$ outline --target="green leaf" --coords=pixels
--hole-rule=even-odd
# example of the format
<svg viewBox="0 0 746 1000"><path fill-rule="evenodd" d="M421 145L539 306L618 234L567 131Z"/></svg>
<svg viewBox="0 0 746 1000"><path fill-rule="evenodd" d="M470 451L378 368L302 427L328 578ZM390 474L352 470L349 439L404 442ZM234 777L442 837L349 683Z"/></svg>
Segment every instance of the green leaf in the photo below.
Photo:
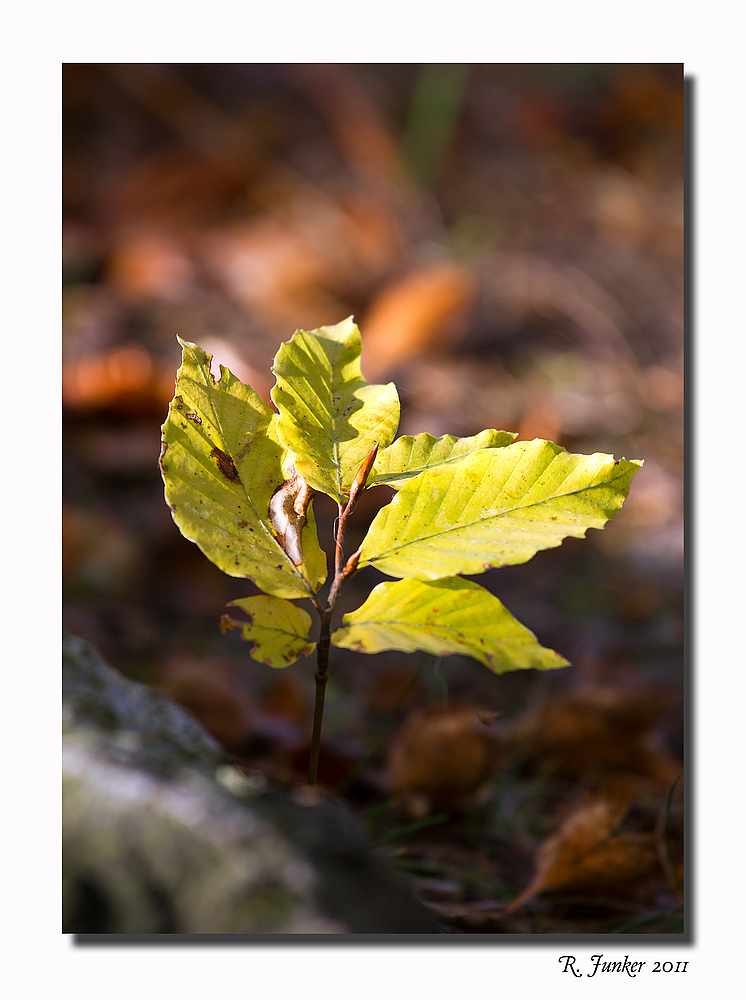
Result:
<svg viewBox="0 0 746 1000"><path fill-rule="evenodd" d="M254 644L250 652L253 659L275 668L283 668L295 662L299 657L310 655L317 643L308 641L311 618L306 612L287 601L272 597L258 596L232 601L229 606L238 607L247 614L249 621L241 621L224 614L221 619L221 629L224 633L229 629L240 628L241 638Z"/></svg>
<svg viewBox="0 0 746 1000"><path fill-rule="evenodd" d="M244 384L222 365L218 382L210 375L211 356L193 344L180 340L184 357L177 375L176 394L162 429L163 439L160 463L165 486L165 494L178 528L216 565L228 575L252 579L265 592L284 598L310 597L326 579L326 557L319 547L312 507L307 505L305 525L302 516L296 517L302 555L298 564L284 547L269 514L270 500L287 479L282 468L292 466L292 459L276 435L277 416L251 387Z"/></svg>
<svg viewBox="0 0 746 1000"><path fill-rule="evenodd" d="M389 576L436 580L459 573L476 574L493 567L525 562L541 549L558 546L566 536L583 537L588 527L601 528L620 509L641 462L614 459L607 454L573 455L551 442L538 439L530 442L518 442L506 447L479 451L456 463L431 469L407 483L386 507L378 512L360 548L359 567L370 564Z"/></svg>
<svg viewBox="0 0 746 1000"><path fill-rule="evenodd" d="M516 620L497 598L476 583L456 576L432 582L407 579L377 585L360 608L344 616L342 626L331 635L334 645L369 653L395 649L407 652L421 650L439 656L462 654L479 660L495 673L528 668L547 669L565 666L569 663L557 653L540 645L533 634Z"/></svg>
<svg viewBox="0 0 746 1000"><path fill-rule="evenodd" d="M392 442L399 422L399 402L395 384L371 385L362 378L360 363L361 341L359 330L350 318L336 325L324 327L309 332L297 331L289 342L282 345L276 356L273 367L277 382L270 395L280 414L278 434L285 447L295 453L297 470L313 488L333 497L338 503L344 503L359 467L376 443L383 449Z"/></svg>
<svg viewBox="0 0 746 1000"><path fill-rule="evenodd" d="M489 448L505 447L515 439L516 433L487 429L472 437L458 438L452 435L445 435L437 439L430 434L406 435L399 438L387 448L379 452L367 482L368 487L383 484L399 489L426 469L453 463L478 450Z"/></svg>

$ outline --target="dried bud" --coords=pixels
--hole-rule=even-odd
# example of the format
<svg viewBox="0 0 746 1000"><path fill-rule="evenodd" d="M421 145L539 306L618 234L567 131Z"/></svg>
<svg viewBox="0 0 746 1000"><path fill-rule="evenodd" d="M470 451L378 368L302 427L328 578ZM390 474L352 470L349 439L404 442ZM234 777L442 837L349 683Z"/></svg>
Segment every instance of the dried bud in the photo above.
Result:
<svg viewBox="0 0 746 1000"><path fill-rule="evenodd" d="M302 476L296 474L275 491L269 503L269 518L278 541L295 566L299 566L303 560L301 541L301 532L306 522L308 505L315 491L308 484Z"/></svg>
<svg viewBox="0 0 746 1000"><path fill-rule="evenodd" d="M358 470L350 490L350 499L347 507L348 511L351 511L360 492L364 487L371 469L374 463L379 446L378 442L376 444L366 456Z"/></svg>
<svg viewBox="0 0 746 1000"><path fill-rule="evenodd" d="M345 565L343 572L343 577L346 578L353 574L356 570L360 557L360 550L358 550L350 556Z"/></svg>

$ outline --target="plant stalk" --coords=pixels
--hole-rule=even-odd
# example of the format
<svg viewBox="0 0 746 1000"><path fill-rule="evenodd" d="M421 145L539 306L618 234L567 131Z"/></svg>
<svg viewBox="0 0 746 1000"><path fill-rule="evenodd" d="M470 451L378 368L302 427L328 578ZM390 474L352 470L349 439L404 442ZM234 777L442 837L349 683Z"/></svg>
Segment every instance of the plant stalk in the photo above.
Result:
<svg viewBox="0 0 746 1000"><path fill-rule="evenodd" d="M328 678L328 668L331 630L330 628L332 607L327 607L321 617L321 625L319 639L317 647L317 667L315 673L315 701L308 776L308 786L316 785L317 778L326 685Z"/></svg>
<svg viewBox="0 0 746 1000"><path fill-rule="evenodd" d="M326 686L327 684L331 633L331 618L338 591L345 574L342 564L342 542L347 510L339 504L339 518L336 538L335 571L326 607L320 611L320 629L317 647L317 665L315 673L315 700L308 775L308 786L315 786L317 779Z"/></svg>
<svg viewBox="0 0 746 1000"><path fill-rule="evenodd" d="M359 559L359 550L350 557L345 564L343 554L343 538L347 518L354 508L359 492L363 489L378 450L377 443L363 461L352 485L349 500L346 506L339 504L339 514L335 545L335 570L327 601L327 606L323 609L314 595L314 603L320 614L320 630L317 648L317 667L315 673L315 701L308 776L308 786L315 786L317 779L326 685L327 684L331 633L331 618L341 584L356 572Z"/></svg>

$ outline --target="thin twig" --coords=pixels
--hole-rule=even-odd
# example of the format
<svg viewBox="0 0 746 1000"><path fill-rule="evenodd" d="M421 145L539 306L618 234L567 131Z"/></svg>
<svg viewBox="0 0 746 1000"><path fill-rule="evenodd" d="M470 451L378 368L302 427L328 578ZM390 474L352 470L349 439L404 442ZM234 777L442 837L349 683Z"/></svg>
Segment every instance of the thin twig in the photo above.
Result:
<svg viewBox="0 0 746 1000"><path fill-rule="evenodd" d="M317 647L317 659L314 714L309 764L308 781L309 786L316 785L317 778L326 685L327 684L331 633L331 617L340 587L344 581L356 572L359 558L359 550L344 563L343 544L344 531L347 519L355 505L359 492L363 489L378 450L377 443L363 461L352 484L347 505L338 504L339 510L335 543L335 567L334 574L325 609L314 595L313 601L320 614L320 629Z"/></svg>
<svg viewBox="0 0 746 1000"><path fill-rule="evenodd" d="M327 608L321 616L321 625L317 651L317 667L315 673L315 699L313 725L310 754L308 780L309 787L315 785L317 778L326 684L328 679L328 672L330 636L331 608Z"/></svg>

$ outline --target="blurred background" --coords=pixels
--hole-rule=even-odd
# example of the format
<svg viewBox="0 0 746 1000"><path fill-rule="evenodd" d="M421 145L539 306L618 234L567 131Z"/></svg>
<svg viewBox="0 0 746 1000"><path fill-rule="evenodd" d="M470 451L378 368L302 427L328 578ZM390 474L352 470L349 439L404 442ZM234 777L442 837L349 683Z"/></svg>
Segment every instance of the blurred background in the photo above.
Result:
<svg viewBox="0 0 746 1000"><path fill-rule="evenodd" d="M363 334L362 372L370 382L396 381L402 401L401 433L472 435L489 426L554 440L570 450L645 459L622 511L606 529L539 554L529 563L478 577L540 640L572 661L567 670L494 675L468 659L333 652L320 779L369 812L404 864L421 879L423 895L456 930L618 929L639 920L651 932L678 929L681 872L680 795L671 799L662 840L660 811L681 768L683 748L683 352L684 90L681 64L392 64L69 64L64 67L63 589L65 626L90 641L120 671L153 685L194 712L235 758L283 783L303 782L313 702L312 661L274 672L252 661L236 633L223 636L217 625L228 601L257 592L248 582L226 577L178 533L164 500L158 466L159 438L181 357L176 335L197 343L268 400L274 352L294 333L354 316ZM469 904L486 893L513 899L537 870L536 853L584 801L606 795L637 845L601 893L618 900L621 883L647 886L648 894L588 917L576 901L584 880L552 875L565 904L528 904L509 917ZM463 788L441 787L428 771L427 746L451 741L462 757ZM352 552L384 496L372 489L359 504L347 538ZM371 569L351 580L339 611L356 608L379 577ZM322 546L330 552L335 509L320 496L315 502ZM477 822L470 811L476 786L489 788ZM499 869L498 843L516 856Z"/></svg>

